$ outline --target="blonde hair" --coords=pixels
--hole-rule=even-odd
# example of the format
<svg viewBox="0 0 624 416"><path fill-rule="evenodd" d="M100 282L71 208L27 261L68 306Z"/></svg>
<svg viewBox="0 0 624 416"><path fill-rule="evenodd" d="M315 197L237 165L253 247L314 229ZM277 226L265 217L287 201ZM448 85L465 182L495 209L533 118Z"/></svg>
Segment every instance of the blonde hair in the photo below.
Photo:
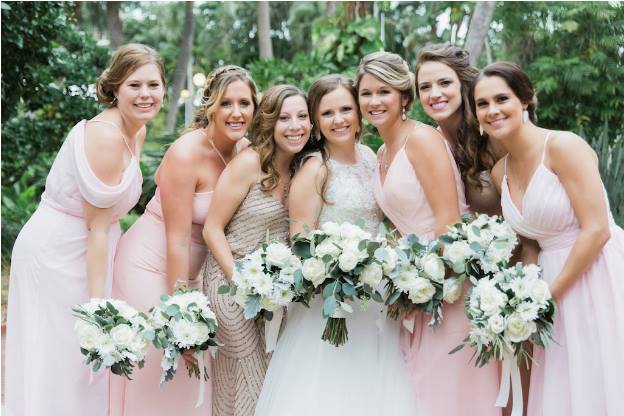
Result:
<svg viewBox="0 0 624 416"><path fill-rule="evenodd" d="M414 99L415 95L414 75L410 72L407 62L397 54L388 52L381 51L368 54L360 61L357 70L355 87L359 90L361 80L364 75L368 74L387 84L391 87L399 91L403 97L407 98L406 110L409 110Z"/></svg>
<svg viewBox="0 0 624 416"><path fill-rule="evenodd" d="M205 82L202 94L201 107L197 110L188 130L193 130L199 128L206 128L213 120L213 116L228 86L235 81L243 81L250 89L255 112L258 107L257 96L257 88L255 83L248 71L238 66L232 65L225 65L217 68L210 73Z"/></svg>
<svg viewBox="0 0 624 416"><path fill-rule="evenodd" d="M251 146L260 155L261 169L265 176L261 179L260 183L262 191L269 192L276 188L279 182L280 176L278 171L274 163L276 148L274 137L274 130L283 104L286 99L295 96L299 96L306 100L306 95L297 87L290 85L276 85L268 89L263 95L251 125ZM294 163L290 164L291 175L294 171Z"/></svg>
<svg viewBox="0 0 624 416"><path fill-rule="evenodd" d="M136 43L131 43L119 47L112 57L109 66L105 69L96 82L96 90L98 101L110 107L115 107L117 104L117 99L115 95L120 85L135 71L142 66L148 64L154 64L158 68L164 90L166 85L164 65L160 56L155 50L148 46Z"/></svg>

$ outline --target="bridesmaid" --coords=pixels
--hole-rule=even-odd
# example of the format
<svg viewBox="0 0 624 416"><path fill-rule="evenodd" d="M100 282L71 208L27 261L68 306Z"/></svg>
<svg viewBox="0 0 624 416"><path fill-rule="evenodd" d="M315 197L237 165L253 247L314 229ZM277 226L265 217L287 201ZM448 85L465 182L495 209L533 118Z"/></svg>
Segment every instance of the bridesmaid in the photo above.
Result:
<svg viewBox="0 0 624 416"><path fill-rule="evenodd" d="M375 197L380 207L402 235L413 233L425 238L432 238L447 231L447 226L457 221L461 215L469 210L465 202L463 183L448 143L436 129L408 118L406 114L414 98L414 82L406 62L397 54L378 52L364 56L358 68L356 82L362 114L378 131L384 142L378 153L378 163L374 185ZM455 415L459 414L500 415L500 410L494 407L497 392L498 378L495 366L477 368L470 362L471 352L463 350L450 356L448 352L460 343L468 331L468 324L461 301L445 309L444 322L434 331L426 325L430 318L421 313L416 314L412 337L402 330L403 346L418 402L421 415Z"/></svg>
<svg viewBox="0 0 624 416"><path fill-rule="evenodd" d="M624 231L614 223L599 172L596 154L583 139L570 132L548 130L535 125L536 97L530 80L517 64L502 62L490 65L483 70L474 88L474 111L482 128L492 137L504 144L510 153L493 167L492 178L501 191L501 202L505 218L519 234L537 240L541 249L538 260L558 307L554 328L556 342L546 350L535 348L529 395L528 415L585 415L591 414L610 415L621 414L624 404L621 376L624 371L624 357L620 351L624 342L624 308L621 301L624 290L622 275L624 268Z"/></svg>
<svg viewBox="0 0 624 416"><path fill-rule="evenodd" d="M240 153L224 170L215 189L203 232L209 251L204 276L204 289L210 300L218 320L217 338L225 345L218 349L213 369L213 416L236 416L253 415L268 365L268 357L260 330L254 320L245 320L242 309L227 295L217 295L218 287L226 283L230 284L235 260L240 259L253 251L269 238L287 242L289 226L287 202L290 180L293 173L293 157L302 150L309 138L311 127L305 94L295 87L288 85L279 85L270 88L264 93L251 127L252 136L251 146Z"/></svg>
<svg viewBox="0 0 624 416"><path fill-rule="evenodd" d="M89 121L80 121L68 134L49 172L40 205L21 231L14 246L11 265L6 350L6 413L15 416L108 415L108 371L95 372L90 382L90 369L84 362L73 327L72 307L93 298L103 298L109 295L112 261L121 232L118 222L136 203L140 197L142 180L138 157L146 135L145 125L156 116L161 107L165 90L164 69L160 56L151 48L137 43L120 46L113 56L110 64L97 81L98 100L109 107Z"/></svg>
<svg viewBox="0 0 624 416"><path fill-rule="evenodd" d="M242 145L246 145L244 137L251 123L256 105L256 86L247 71L239 67L230 65L215 69L208 77L203 92L203 103L188 131L175 141L167 151L155 176L157 189L145 212L121 239L115 262L112 297L125 300L131 305L144 311L157 304L161 294L173 292L176 280L187 282L190 287L201 288L198 272L205 260L207 250L201 234L217 179L228 162ZM144 368L134 372L132 383L121 377L111 378L111 415L168 415L178 412L185 415L209 415L211 411L210 389L202 406L196 408L198 380L188 377L183 369L160 389L158 381L162 371L160 365L162 353L151 347Z"/></svg>

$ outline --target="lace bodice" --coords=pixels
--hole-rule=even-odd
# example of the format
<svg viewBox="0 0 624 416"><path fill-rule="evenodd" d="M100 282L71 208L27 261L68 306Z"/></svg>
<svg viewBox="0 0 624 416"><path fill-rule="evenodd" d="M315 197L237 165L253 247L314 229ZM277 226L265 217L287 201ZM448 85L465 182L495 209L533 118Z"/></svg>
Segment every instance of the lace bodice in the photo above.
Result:
<svg viewBox="0 0 624 416"><path fill-rule="evenodd" d="M324 205L319 216L318 222L319 226L328 221L339 223L346 221L354 223L361 218L364 222L366 231L370 232L373 236L377 234L380 218L380 210L374 198L372 183L374 174L376 159L374 153L364 145L358 144L356 149L358 153L358 162L354 165L344 164L331 159L327 161L329 176L326 188L326 198L329 203Z"/></svg>

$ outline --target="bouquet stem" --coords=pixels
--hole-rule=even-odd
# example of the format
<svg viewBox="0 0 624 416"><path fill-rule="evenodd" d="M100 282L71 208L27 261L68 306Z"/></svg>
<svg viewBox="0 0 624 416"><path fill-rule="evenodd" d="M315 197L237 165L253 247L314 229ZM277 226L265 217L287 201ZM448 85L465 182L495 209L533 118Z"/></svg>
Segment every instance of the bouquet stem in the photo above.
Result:
<svg viewBox="0 0 624 416"><path fill-rule="evenodd" d="M345 344L348 339L348 332L345 318L338 318L328 317L324 331L322 335L322 340L327 341L331 344L337 347Z"/></svg>

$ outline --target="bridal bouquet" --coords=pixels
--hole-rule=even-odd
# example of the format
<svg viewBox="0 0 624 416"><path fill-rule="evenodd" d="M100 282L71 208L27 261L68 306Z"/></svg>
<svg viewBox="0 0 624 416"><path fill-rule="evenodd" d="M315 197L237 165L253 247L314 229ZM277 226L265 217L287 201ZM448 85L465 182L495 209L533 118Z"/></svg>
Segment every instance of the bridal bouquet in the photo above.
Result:
<svg viewBox="0 0 624 416"><path fill-rule="evenodd" d="M442 302L453 303L461 296L461 281L456 278L445 278L446 271L443 260L439 255L440 245L436 240L428 241L421 240L413 233L400 239L396 247L384 255L384 265L387 276L387 298L385 303L391 306L388 312L389 316L395 319L403 312L409 312L416 309L433 315L429 325L435 327L442 319Z"/></svg>
<svg viewBox="0 0 624 416"><path fill-rule="evenodd" d="M252 319L260 315L265 319L265 339L267 352L273 351L276 345L284 307L294 300L296 289L301 289L303 282L300 272L301 262L297 256L293 255L291 249L283 243L278 241L270 241L242 259L236 262L232 279L233 283L231 287L227 285L219 286L218 293L222 294L229 293L237 304L244 308L244 315L246 319Z"/></svg>
<svg viewBox="0 0 624 416"><path fill-rule="evenodd" d="M512 255L512 251L517 244L517 236L511 227L501 218L497 216L489 216L485 214L479 214L475 219L465 215L461 221L451 226L448 233L439 237L439 241L444 245L444 253L442 257L445 262L454 272L459 274L462 281L469 276L479 279L486 277L490 278L500 269L506 267Z"/></svg>
<svg viewBox="0 0 624 416"><path fill-rule="evenodd" d="M179 360L183 352L192 351L199 363L189 369L189 377L193 375L197 378L206 381L208 377L207 371L204 365L203 354L209 347L216 347L220 344L215 340L217 324L216 317L210 308L207 297L202 293L196 290L183 287L176 290L172 296L165 294L161 295L161 303L150 310L150 318L155 331L154 346L164 350L161 365L163 372L160 382L161 384L172 379L177 369Z"/></svg>
<svg viewBox="0 0 624 416"><path fill-rule="evenodd" d="M142 369L150 338L153 339L154 333L144 314L138 312L123 301L113 300L93 299L89 302L78 306L72 309L77 319L74 327L79 339L81 353L86 356L85 364L92 365L93 371L98 371L102 366L109 367L114 374L121 375L129 379L135 364Z"/></svg>
<svg viewBox="0 0 624 416"><path fill-rule="evenodd" d="M514 267L500 270L494 274L492 278L471 279L474 286L469 291L466 301L466 313L470 322L470 331L463 343L450 352L453 353L459 350L466 344L476 349L476 365L485 366L491 358L503 361L501 383L496 405L503 407L507 404L510 380L513 394L513 415L522 414L522 389L518 364L524 359L527 366L531 356L524 346L527 341L544 348L548 346L553 339L553 320L555 308L547 283L539 277L541 269L535 265L524 266L520 262Z"/></svg>
<svg viewBox="0 0 624 416"><path fill-rule="evenodd" d="M326 221L319 230L310 231L307 236L297 235L293 237L293 252L303 259L301 273L306 283L305 288L313 293L322 292L324 300L322 315L328 320L321 338L335 346L344 345L348 339L348 333L345 317L354 310L349 301L357 301L368 302L371 298L376 301L382 303L383 299L377 288L383 277L383 262L380 248L385 243L380 239L371 239L371 235L359 226L346 222L339 224Z"/></svg>

